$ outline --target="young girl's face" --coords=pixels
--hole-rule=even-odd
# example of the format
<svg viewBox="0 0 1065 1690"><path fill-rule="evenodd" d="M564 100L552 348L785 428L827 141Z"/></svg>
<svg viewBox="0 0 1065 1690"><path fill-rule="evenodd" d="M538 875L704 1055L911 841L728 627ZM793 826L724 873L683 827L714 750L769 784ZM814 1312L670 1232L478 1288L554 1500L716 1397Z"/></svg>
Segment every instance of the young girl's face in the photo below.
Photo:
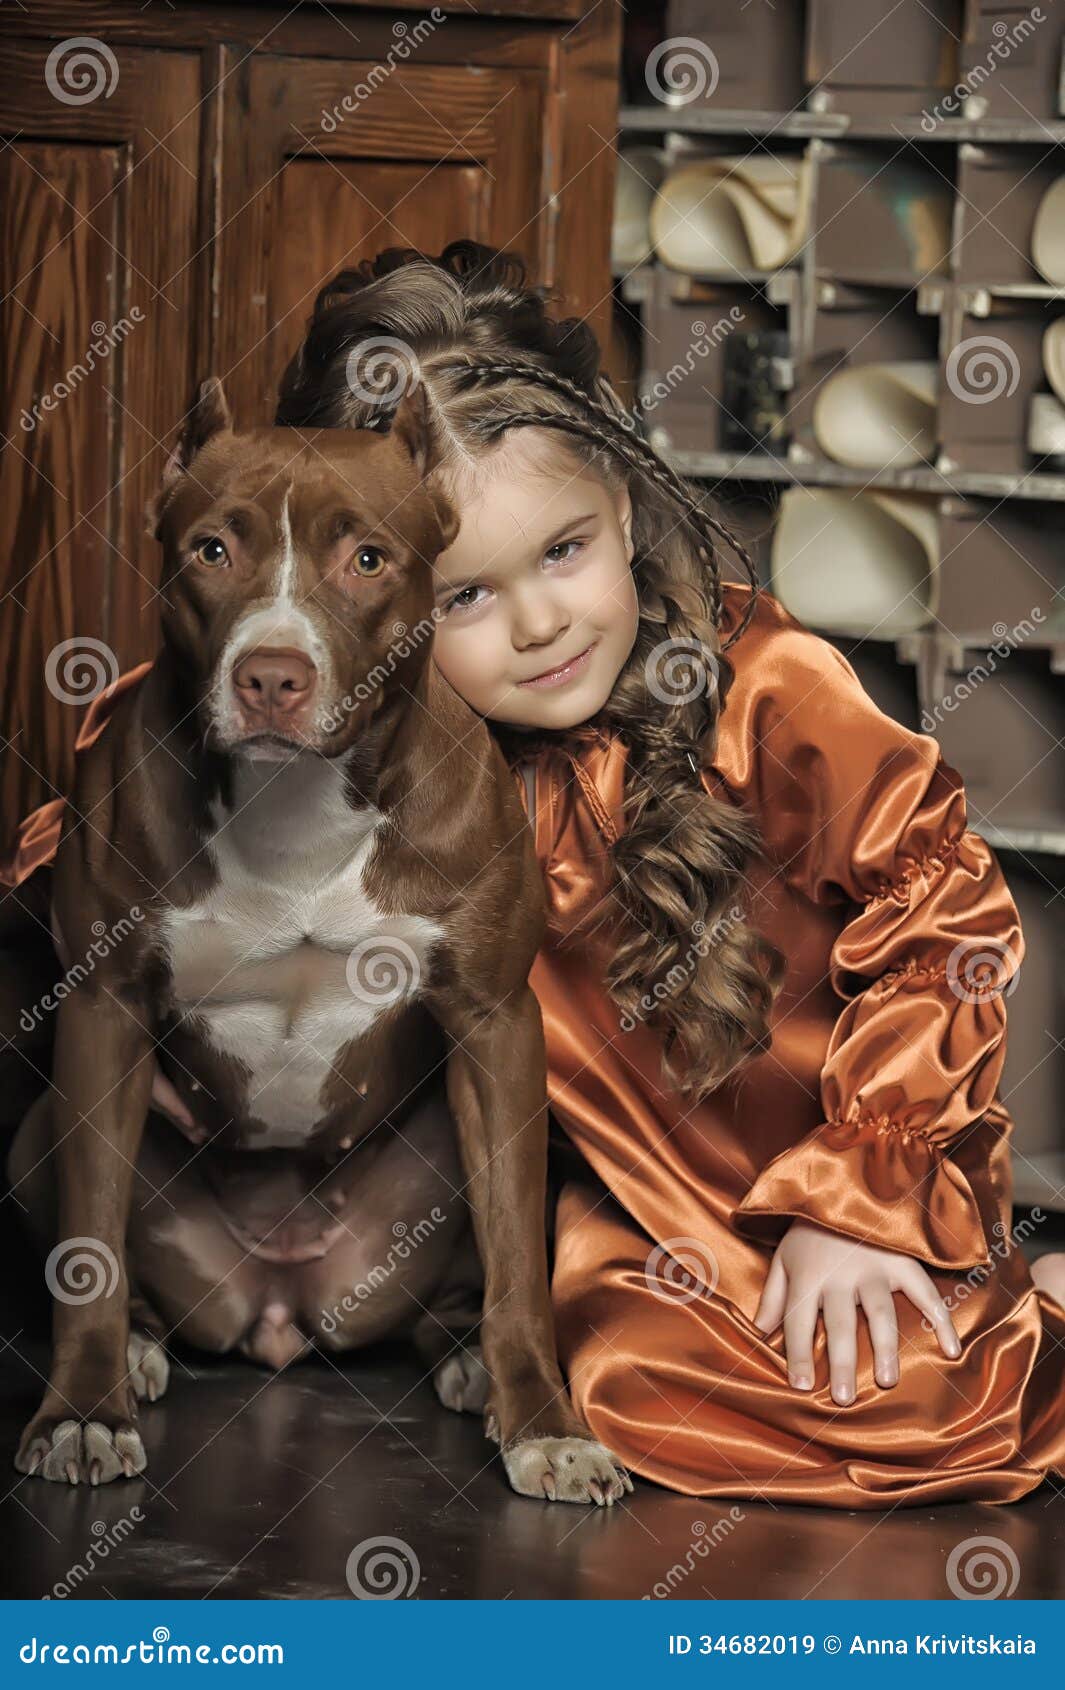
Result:
<svg viewBox="0 0 1065 1690"><path fill-rule="evenodd" d="M596 474L573 458L571 470L548 471L539 464L545 442L528 439L542 430L522 429L517 440L508 440L505 459L468 495L449 490L460 516L460 529L452 545L438 558L435 571L438 620L434 641L434 662L447 681L479 714L520 728L566 729L586 721L604 705L635 643L639 609L631 567L631 506L627 490L611 491Z"/></svg>

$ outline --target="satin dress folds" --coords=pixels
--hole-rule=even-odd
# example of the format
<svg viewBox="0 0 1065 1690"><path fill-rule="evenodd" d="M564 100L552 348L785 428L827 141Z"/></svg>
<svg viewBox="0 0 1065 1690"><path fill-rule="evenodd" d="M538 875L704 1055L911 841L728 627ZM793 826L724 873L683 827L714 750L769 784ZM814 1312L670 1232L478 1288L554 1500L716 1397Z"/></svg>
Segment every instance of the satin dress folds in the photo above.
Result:
<svg viewBox="0 0 1065 1690"><path fill-rule="evenodd" d="M602 984L611 948L607 850L622 828L623 744L589 729L537 758L533 825L547 892L550 932L530 977L545 1016L552 1115L565 1134L571 1167L559 1200L553 1284L561 1357L577 1404L594 1433L636 1473L681 1493L870 1509L953 1500L1016 1501L1065 1466L1065 1309L1034 1287L1011 1227L1010 1113L999 1095L1009 989L1025 951L1016 908L992 850L968 825L963 785L932 738L907 731L876 707L845 658L761 591L753 620L729 654L735 673L703 780L709 792L756 815L769 861L748 877L731 918L752 922L788 958L788 973L772 1014L772 1045L696 1105L663 1082L661 1036L642 1020L623 1020ZM963 1352L950 1362L907 1298L897 1293L901 1382L889 1390L876 1385L865 1319L859 1311L857 1398L844 1408L830 1398L824 1328L817 1326L815 1388L806 1394L788 1385L782 1330L766 1337L753 1323L774 1249L795 1216L923 1262L951 1310ZM57 798L25 817L0 879L14 886L55 855L65 802ZM145 663L119 677L87 710L76 744L82 750L102 732L116 699L151 668ZM750 589L726 583L721 633L726 638L747 605Z"/></svg>

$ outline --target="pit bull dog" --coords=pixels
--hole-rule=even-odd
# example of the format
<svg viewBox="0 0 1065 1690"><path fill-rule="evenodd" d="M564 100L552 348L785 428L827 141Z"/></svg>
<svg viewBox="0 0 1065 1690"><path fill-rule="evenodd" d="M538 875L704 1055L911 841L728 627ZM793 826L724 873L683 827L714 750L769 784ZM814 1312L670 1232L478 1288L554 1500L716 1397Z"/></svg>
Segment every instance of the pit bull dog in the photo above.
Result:
<svg viewBox="0 0 1065 1690"><path fill-rule="evenodd" d="M58 1008L53 1083L22 1122L8 1172L46 1247L55 1308L50 1383L14 1457L19 1471L62 1482L105 1482L146 1469L137 1404L166 1388L165 1335L282 1367L316 1344L337 1352L410 1330L447 1406L483 1411L512 1486L524 1495L609 1505L632 1485L577 1418L559 1376L548 1287L545 1229L546 1099L542 1021L526 978L542 934L540 878L516 788L485 726L446 685L430 662L434 559L458 531L454 511L425 481L432 466L432 423L420 383L403 397L389 430L234 430L220 382L205 382L147 519L163 546L161 655L118 703L105 731L82 756L55 863L53 911L65 962L93 958ZM480 1348L455 1340L480 1318Z"/></svg>

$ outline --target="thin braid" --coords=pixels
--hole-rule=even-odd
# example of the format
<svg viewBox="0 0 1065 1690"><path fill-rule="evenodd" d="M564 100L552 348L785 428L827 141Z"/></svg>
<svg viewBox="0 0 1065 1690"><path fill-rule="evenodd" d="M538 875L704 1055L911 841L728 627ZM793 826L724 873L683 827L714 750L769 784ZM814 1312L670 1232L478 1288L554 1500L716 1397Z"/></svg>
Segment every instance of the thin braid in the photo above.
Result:
<svg viewBox="0 0 1065 1690"><path fill-rule="evenodd" d="M715 626L721 623L720 565L715 544L715 536L725 542L740 561L753 590L737 627L720 648L726 651L744 632L754 614L760 585L757 568L747 549L729 529L694 500L685 482L636 431L635 423L625 420L623 410L613 410L590 396L579 384L536 363L519 361L483 362L450 359L434 362L433 368L456 368L476 378L521 376L569 397L600 424L605 424L614 438L607 445L637 473L645 474L676 502L706 548L709 565L710 599ZM523 411L497 413L476 424L477 432L489 439L513 426L557 426L602 444L600 434L589 424L560 414Z"/></svg>

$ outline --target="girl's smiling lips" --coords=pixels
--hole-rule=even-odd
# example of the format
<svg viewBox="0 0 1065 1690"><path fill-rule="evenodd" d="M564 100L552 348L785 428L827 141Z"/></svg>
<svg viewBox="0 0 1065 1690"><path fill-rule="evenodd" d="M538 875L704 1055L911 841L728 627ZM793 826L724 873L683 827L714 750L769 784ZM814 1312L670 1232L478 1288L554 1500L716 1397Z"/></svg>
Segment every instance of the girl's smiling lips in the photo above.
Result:
<svg viewBox="0 0 1065 1690"><path fill-rule="evenodd" d="M564 684L584 667L590 656L596 642L594 641L581 652L558 667L544 672L532 678L516 683L520 686L531 687L548 687Z"/></svg>

